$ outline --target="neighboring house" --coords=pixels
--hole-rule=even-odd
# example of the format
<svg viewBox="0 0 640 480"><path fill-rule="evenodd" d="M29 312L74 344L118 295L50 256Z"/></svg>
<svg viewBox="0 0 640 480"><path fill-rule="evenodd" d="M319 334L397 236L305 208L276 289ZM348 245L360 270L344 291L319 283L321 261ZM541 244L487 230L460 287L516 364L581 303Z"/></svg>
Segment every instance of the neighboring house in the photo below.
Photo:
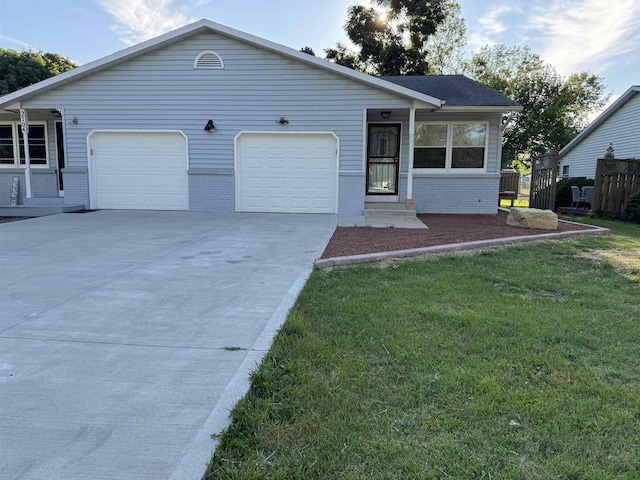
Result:
<svg viewBox="0 0 640 480"><path fill-rule="evenodd" d="M614 102L588 126L564 147L559 151L560 165L560 176L565 177L580 177L595 178L597 159L604 157L610 144L612 144L616 158L640 158L640 84L630 88Z"/></svg>
<svg viewBox="0 0 640 480"><path fill-rule="evenodd" d="M457 213L495 213L498 205L502 113L522 108L503 95L463 76L388 77L376 78L206 20L202 20L0 98L0 205L10 203L12 177L20 176L21 203L24 196L24 150L19 111L28 113L32 197L64 197L65 203L103 209L166 209L226 212L282 212L363 214L365 201L414 202L418 212Z"/></svg>

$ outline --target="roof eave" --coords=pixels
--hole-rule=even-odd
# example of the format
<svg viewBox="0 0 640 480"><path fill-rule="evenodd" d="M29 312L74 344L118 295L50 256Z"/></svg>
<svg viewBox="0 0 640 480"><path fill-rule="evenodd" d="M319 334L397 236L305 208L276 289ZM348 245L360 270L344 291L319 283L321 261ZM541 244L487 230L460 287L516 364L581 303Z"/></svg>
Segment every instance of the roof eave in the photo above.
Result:
<svg viewBox="0 0 640 480"><path fill-rule="evenodd" d="M561 158L576 146L594 130L612 115L634 95L640 92L640 84L632 86L604 111L592 122L586 127L558 152L558 157Z"/></svg>
<svg viewBox="0 0 640 480"><path fill-rule="evenodd" d="M209 29L220 33L296 59L304 63L313 65L402 96L427 103L437 108L443 105L442 100L432 96L424 94L330 62L273 42L216 23L205 19L198 21L128 48L37 83L0 98L0 107L16 103L96 72L100 71L118 63L158 48L164 45Z"/></svg>
<svg viewBox="0 0 640 480"><path fill-rule="evenodd" d="M456 112L475 112L498 113L503 113L513 111L519 112L523 110L523 107L519 105L517 106L450 106L444 105L439 111Z"/></svg>

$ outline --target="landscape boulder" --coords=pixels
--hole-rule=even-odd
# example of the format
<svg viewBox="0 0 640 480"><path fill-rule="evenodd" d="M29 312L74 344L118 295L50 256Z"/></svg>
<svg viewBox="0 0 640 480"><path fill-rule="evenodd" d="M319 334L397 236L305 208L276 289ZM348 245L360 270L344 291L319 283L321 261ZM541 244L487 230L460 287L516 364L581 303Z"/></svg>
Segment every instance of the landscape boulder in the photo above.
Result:
<svg viewBox="0 0 640 480"><path fill-rule="evenodd" d="M543 210L531 208L511 208L507 220L508 225L524 228L551 230L557 230L558 226L558 217L552 210Z"/></svg>

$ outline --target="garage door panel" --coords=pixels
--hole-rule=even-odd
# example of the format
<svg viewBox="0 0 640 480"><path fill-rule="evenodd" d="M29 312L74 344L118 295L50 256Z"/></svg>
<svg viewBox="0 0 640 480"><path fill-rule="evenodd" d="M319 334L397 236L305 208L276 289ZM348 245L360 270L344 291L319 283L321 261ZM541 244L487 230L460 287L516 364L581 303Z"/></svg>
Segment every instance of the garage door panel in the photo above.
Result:
<svg viewBox="0 0 640 480"><path fill-rule="evenodd" d="M92 137L92 144L95 151L92 159L93 195L96 203L95 208L182 210L188 209L188 185L186 147L186 140L181 134L172 132L97 132Z"/></svg>
<svg viewBox="0 0 640 480"><path fill-rule="evenodd" d="M259 134L243 134L238 141L238 155L236 169L238 180L238 207L239 211L314 213L335 213L337 189L336 184L336 153L337 141L331 134L279 134L275 135Z"/></svg>

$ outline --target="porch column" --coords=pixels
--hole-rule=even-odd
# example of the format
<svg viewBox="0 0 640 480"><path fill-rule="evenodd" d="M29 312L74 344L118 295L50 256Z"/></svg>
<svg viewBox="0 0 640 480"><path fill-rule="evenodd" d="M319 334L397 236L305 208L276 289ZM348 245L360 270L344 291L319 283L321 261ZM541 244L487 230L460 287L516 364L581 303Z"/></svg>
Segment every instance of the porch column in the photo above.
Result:
<svg viewBox="0 0 640 480"><path fill-rule="evenodd" d="M407 191L406 204L410 205L414 204L412 195L413 183L414 152L415 136L415 108L410 108L409 113L409 143L408 160Z"/></svg>
<svg viewBox="0 0 640 480"><path fill-rule="evenodd" d="M23 135L25 158L25 182L26 198L32 198L31 191L31 181L30 160L29 143L28 136L29 132L28 117L27 110L22 108L18 111L20 112L21 130Z"/></svg>

